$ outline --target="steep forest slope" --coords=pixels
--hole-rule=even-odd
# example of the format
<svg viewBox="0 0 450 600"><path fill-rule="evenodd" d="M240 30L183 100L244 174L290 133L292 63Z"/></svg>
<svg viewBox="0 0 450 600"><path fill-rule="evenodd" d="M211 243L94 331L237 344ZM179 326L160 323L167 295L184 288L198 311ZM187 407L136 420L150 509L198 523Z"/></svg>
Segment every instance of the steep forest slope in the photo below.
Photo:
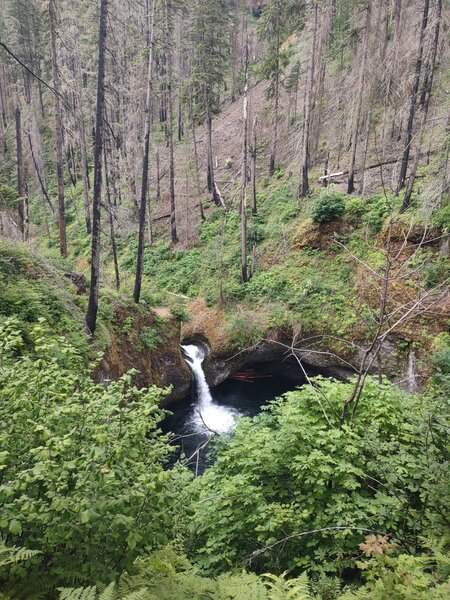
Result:
<svg viewBox="0 0 450 600"><path fill-rule="evenodd" d="M82 599L347 600L443 600L449 596L448 403L450 395L450 201L449 0L1 0L0 19L0 600ZM187 468L190 459L199 462L200 450L175 462L173 445L180 437L163 433L164 406L179 410L175 400L186 400L192 377L180 348L181 342L206 344L204 387L216 385L243 367L265 362L286 376L295 368L306 384L272 400L256 418L232 418L236 428L220 437L209 426L203 450L211 445L211 463L198 478Z"/></svg>

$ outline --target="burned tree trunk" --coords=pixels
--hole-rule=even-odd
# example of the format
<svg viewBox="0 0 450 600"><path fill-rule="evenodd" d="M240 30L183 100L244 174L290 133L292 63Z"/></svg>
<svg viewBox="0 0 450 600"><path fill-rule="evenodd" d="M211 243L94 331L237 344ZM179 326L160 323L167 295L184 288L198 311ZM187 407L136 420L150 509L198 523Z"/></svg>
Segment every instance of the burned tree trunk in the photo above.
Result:
<svg viewBox="0 0 450 600"><path fill-rule="evenodd" d="M93 195L91 265L91 275L89 299L85 320L87 328L91 334L95 333L98 306L100 275L101 207L102 169L102 159L105 89L104 85L105 77L105 55L107 27L108 0L101 0L100 13L98 51L99 52L98 65L97 98L94 156L94 184Z"/></svg>
<svg viewBox="0 0 450 600"><path fill-rule="evenodd" d="M249 49L248 32L247 34L245 48L244 86L243 107L243 131L242 152L241 175L241 199L240 203L241 221L241 273L242 283L247 283L248 279L247 262L247 208L246 204L247 186L247 166L248 144L248 77Z"/></svg>
<svg viewBox="0 0 450 600"><path fill-rule="evenodd" d="M168 111L167 134L169 150L169 189L171 216L170 220L171 234L171 240L173 244L178 242L176 223L175 177L174 166L174 150L173 127L173 98L172 89L173 67L173 60L171 42L171 38L173 31L172 17L170 3L166 0L165 6L165 10L167 42L167 97Z"/></svg>
<svg viewBox="0 0 450 600"><path fill-rule="evenodd" d="M396 191L397 196L405 184L407 171L413 134L414 121L417 108L417 99L421 74L423 57L425 32L428 22L429 8L430 0L425 0L419 39L419 47L414 76L414 80L411 93L409 113L403 150L402 155L400 171Z"/></svg>
<svg viewBox="0 0 450 600"><path fill-rule="evenodd" d="M257 175L256 171L257 159L257 117L255 117L253 121L252 134L252 190L252 214L255 215L257 214L257 202L256 185Z"/></svg>
<svg viewBox="0 0 450 600"><path fill-rule="evenodd" d="M25 194L24 173L23 150L22 146L21 123L21 113L19 108L17 107L15 111L16 139L17 163L17 180L18 202L17 208L18 210L18 216L19 228L23 241L25 238L26 233L25 224L25 219L24 200Z"/></svg>
<svg viewBox="0 0 450 600"><path fill-rule="evenodd" d="M151 103L153 91L153 57L154 35L155 11L155 0L153 0L151 15L147 72L147 85L145 109L146 116L142 168L141 197L140 195L139 218L138 245L136 270L133 297L135 302L139 304L142 282L142 276L144 252L144 241L146 217L146 207L148 191L148 178L150 146L151 128L152 118Z"/></svg>
<svg viewBox="0 0 450 600"><path fill-rule="evenodd" d="M400 212L404 212L410 206L412 193L419 163L427 118L436 62L437 52L439 41L440 30L442 10L442 0L438 0L437 8L438 12L430 59L426 75L422 94L423 104L419 138L416 152L402 205Z"/></svg>
<svg viewBox="0 0 450 600"><path fill-rule="evenodd" d="M300 193L300 197L306 197L309 193L309 183L308 179L310 156L309 157L310 139L311 115L313 91L314 87L315 68L316 50L317 35L318 17L318 9L317 4L314 4L314 22L313 41L311 55L311 60L309 74L309 80L305 104L304 115L303 148L302 179Z"/></svg>
<svg viewBox="0 0 450 600"><path fill-rule="evenodd" d="M54 93L55 126L56 146L55 144L56 158L56 169L58 193L59 242L60 246L60 252L63 257L67 257L67 241L65 211L64 178L63 163L63 138L62 119L60 74L57 61L56 32L56 25L57 21L55 0L49 0L49 10L51 41L52 66Z"/></svg>
<svg viewBox="0 0 450 600"><path fill-rule="evenodd" d="M364 86L368 53L370 28L371 10L371 2L370 0L366 8L366 15L364 36L363 49L363 54L360 69L357 98L356 112L353 124L351 147L351 157L348 180L347 193L350 194L355 191L354 179L357 145L361 116Z"/></svg>
<svg viewBox="0 0 450 600"><path fill-rule="evenodd" d="M275 69L274 92L274 112L273 123L272 140L269 164L269 176L272 177L275 171L278 141L278 129L279 107L280 94L279 90L280 78L280 58L279 54L280 50L280 26L279 13L277 10L277 14L275 26L276 30L275 34L276 38L276 48Z"/></svg>

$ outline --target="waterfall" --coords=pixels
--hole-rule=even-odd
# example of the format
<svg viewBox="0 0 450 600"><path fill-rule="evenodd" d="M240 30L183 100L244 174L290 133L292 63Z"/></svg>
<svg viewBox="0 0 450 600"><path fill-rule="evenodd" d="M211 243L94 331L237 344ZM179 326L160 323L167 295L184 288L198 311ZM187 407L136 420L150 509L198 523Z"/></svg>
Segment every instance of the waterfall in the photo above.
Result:
<svg viewBox="0 0 450 600"><path fill-rule="evenodd" d="M407 379L409 392L413 393L417 393L419 388L418 387L416 374L415 363L415 355L414 351L412 347L410 347L408 355Z"/></svg>
<svg viewBox="0 0 450 600"><path fill-rule="evenodd" d="M240 415L236 410L216 404L213 399L203 370L202 364L206 354L203 348L195 345L183 345L182 348L187 362L194 375L196 382L198 401L192 416L192 421L198 431L211 434L215 433L219 434L228 432L232 430L236 423L236 417Z"/></svg>

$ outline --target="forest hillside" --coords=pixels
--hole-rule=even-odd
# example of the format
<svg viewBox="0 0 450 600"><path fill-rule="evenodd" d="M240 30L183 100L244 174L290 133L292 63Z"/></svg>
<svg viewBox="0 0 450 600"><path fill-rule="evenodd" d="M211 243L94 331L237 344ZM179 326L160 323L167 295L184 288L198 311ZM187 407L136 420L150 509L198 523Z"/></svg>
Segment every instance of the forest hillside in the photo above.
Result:
<svg viewBox="0 0 450 600"><path fill-rule="evenodd" d="M447 599L449 592L448 435L450 384L450 87L449 1L438 0L2 0L0 10L0 599L263 599Z"/></svg>

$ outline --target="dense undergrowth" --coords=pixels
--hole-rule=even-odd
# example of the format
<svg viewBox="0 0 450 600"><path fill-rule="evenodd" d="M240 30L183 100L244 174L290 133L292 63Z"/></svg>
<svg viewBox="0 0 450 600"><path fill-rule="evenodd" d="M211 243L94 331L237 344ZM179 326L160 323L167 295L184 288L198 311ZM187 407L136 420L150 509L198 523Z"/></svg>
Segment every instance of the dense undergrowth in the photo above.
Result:
<svg viewBox="0 0 450 600"><path fill-rule="evenodd" d="M104 388L93 383L81 353L41 318L32 324L11 316L3 318L0 332L1 520L0 577L4 598L162 598L312 598L330 600L337 598L444 598L448 592L447 523L445 496L448 485L447 413L450 387L450 351L444 338L434 360L437 371L426 393L418 397L404 393L387 383L368 382L354 419L340 426L337 415L352 385L317 379L316 386L290 393L274 402L256 420L243 419L232 437L221 438L215 445L216 464L195 481L184 468L164 469L170 449L157 427L164 413L157 407L162 394L158 389L136 390L128 375ZM258 575L270 570L274 576Z"/></svg>
<svg viewBox="0 0 450 600"><path fill-rule="evenodd" d="M315 386L285 394L254 420L242 419L234 435L214 442L215 464L196 480L182 466L165 470L170 448L157 426L165 414L157 407L164 393L155 388L138 390L132 385L132 373L104 388L91 381L97 352L108 344L108 331L116 330L115 308L128 305L135 261L136 235L119 230L117 235L123 291L115 291L109 242L104 240L99 332L95 344L89 346L83 325L86 296L77 294L64 273L88 270L89 240L84 232L81 189L75 187L68 199L70 253L66 262L56 258L57 246L39 231L40 248L31 253L24 244L0 242L0 419L1 461L0 579L3 598L130 599L309 599L445 599L449 594L448 521L445 500L448 484L448 409L450 366L448 335L419 320L405 334L432 349L435 374L422 395L408 395L386 382L368 381L354 418L342 423L338 417L353 384L318 379ZM400 200L379 196L347 199L336 189L317 191L306 201L297 200L294 183L282 174L258 193L258 213L249 224L251 282L241 285L238 211L213 209L198 227L198 239L190 248L172 248L161 234L145 252L142 306L168 306L180 321L190 320L189 301L198 298L223 312L227 352L258 341L273 329L323 333L341 340L366 340L371 333L370 318L379 301L378 289L363 270L382 271L385 259L386 219L394 210L399 238L412 221L422 233L425 223L415 215L397 215ZM448 277L448 259L434 247L401 259L412 275L397 292L432 289ZM140 332L140 342L150 351L164 343L164 330L157 324ZM435 215L429 227L448 227L445 209ZM39 204L32 201L33 222L40 223ZM126 333L132 316L119 327ZM332 349L346 353L336 340Z"/></svg>

